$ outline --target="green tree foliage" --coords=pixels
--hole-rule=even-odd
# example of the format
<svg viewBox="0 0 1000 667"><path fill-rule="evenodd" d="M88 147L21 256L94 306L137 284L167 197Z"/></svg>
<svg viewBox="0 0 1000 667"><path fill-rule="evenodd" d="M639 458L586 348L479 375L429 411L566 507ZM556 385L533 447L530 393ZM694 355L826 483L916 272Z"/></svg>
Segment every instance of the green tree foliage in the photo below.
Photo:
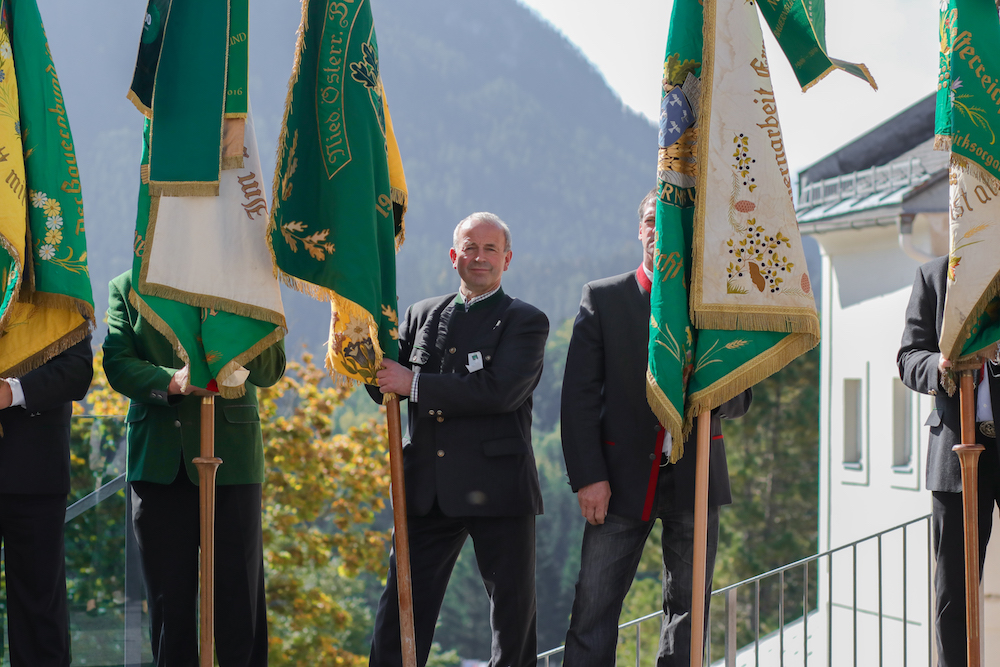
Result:
<svg viewBox="0 0 1000 667"><path fill-rule="evenodd" d="M275 386L260 390L261 418L267 464L263 512L265 565L267 570L270 663L277 666L362 665L367 662L366 636L374 615L366 602L360 573L382 573L387 557L389 532L371 526L377 515L385 508L389 477L385 427L372 421L338 436L335 410L351 392L348 387L328 383L325 371L315 366L307 352L300 363L290 363L285 376Z"/></svg>
<svg viewBox="0 0 1000 667"><path fill-rule="evenodd" d="M816 553L818 536L819 348L814 348L754 388L753 404L748 414L739 420L724 422L727 454L733 494L733 505L722 509L720 519L720 543L715 574L715 587L719 588L768 571ZM788 573L782 583L777 577L761 584L759 608L761 637L777 628L780 599L784 596L786 622L802 617L804 580L802 570ZM755 630L752 625L755 597L753 589L740 593L738 601L739 635L737 644L741 646L753 640ZM720 620L712 625L714 636L722 637L722 604L714 604L712 615ZM816 572L812 570L808 581L810 605L815 605Z"/></svg>

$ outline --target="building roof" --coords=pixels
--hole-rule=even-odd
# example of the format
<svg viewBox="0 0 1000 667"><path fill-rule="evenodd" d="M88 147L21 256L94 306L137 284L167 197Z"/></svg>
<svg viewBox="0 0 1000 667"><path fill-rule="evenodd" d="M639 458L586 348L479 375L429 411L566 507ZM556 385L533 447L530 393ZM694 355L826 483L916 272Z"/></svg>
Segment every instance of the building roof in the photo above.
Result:
<svg viewBox="0 0 1000 667"><path fill-rule="evenodd" d="M934 92L820 160L799 172L799 188L834 177L861 171L874 167L886 165L934 136L935 94Z"/></svg>
<svg viewBox="0 0 1000 667"><path fill-rule="evenodd" d="M897 224L900 214L947 211L947 175L950 153L933 150L935 97L931 94L801 172L799 176L796 215L803 233L815 233L848 227L856 228Z"/></svg>

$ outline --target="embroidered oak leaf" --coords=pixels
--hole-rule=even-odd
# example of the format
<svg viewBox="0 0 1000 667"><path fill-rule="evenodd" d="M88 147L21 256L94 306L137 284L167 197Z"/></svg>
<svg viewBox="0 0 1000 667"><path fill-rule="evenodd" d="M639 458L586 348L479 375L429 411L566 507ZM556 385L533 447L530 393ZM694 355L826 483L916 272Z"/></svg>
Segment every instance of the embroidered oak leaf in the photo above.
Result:
<svg viewBox="0 0 1000 667"><path fill-rule="evenodd" d="M691 60L680 60L679 54L675 53L670 55L664 65L664 82L673 85L680 85L686 80L688 72L692 74L702 65L699 61Z"/></svg>
<svg viewBox="0 0 1000 667"><path fill-rule="evenodd" d="M352 74L352 78L362 84L367 88L373 90L377 88L378 79L379 75L377 55L373 47L368 43L362 44L363 62L351 63L350 66Z"/></svg>
<svg viewBox="0 0 1000 667"><path fill-rule="evenodd" d="M319 261L323 261L325 258L325 254L324 249L320 246L306 244L306 249L310 255L310 256Z"/></svg>

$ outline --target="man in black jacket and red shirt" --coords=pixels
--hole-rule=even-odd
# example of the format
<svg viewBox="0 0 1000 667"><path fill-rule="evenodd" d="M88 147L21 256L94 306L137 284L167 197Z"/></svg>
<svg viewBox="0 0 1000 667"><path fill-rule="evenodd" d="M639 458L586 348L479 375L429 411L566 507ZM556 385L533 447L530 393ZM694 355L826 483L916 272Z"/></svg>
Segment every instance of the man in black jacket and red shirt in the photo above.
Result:
<svg viewBox="0 0 1000 667"><path fill-rule="evenodd" d="M689 665L692 581L695 433L684 444L684 456L675 464L667 464L670 440L646 401L646 377L651 285L655 242L656 190L646 195L639 207L639 238L643 246L643 264L635 271L586 284L570 342L562 389L561 431L563 450L570 482L586 520L579 577L566 644L564 664L577 667L614 665L620 609L635 575L645 541L657 518L662 522L664 618L657 666ZM718 507L732 502L720 419L745 415L751 400L750 389L712 411L706 597L707 607L718 540Z"/></svg>
<svg viewBox="0 0 1000 667"><path fill-rule="evenodd" d="M409 399L408 435L403 444L417 660L421 666L427 661L436 622L450 574L467 537L472 537L479 569L491 600L492 666L532 667L536 664L535 515L542 513L542 501L531 443L532 394L541 374L548 320L539 309L504 294L499 282L512 257L509 229L496 215L476 212L457 224L449 257L461 280L460 292L424 300L409 308L399 329L400 363L387 360L377 376L381 393L392 392ZM393 550L386 587L377 610L370 665L380 667L401 665L395 554Z"/></svg>

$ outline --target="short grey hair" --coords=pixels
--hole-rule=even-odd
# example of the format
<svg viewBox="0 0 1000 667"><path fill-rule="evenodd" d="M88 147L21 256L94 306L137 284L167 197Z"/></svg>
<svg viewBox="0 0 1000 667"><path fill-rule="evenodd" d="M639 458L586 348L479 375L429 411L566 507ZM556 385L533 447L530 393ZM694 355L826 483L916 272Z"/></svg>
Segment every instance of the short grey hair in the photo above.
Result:
<svg viewBox="0 0 1000 667"><path fill-rule="evenodd" d="M658 197L657 187L654 187L645 195L640 204L638 208L638 214L640 222L642 222L644 209L649 201L651 200L655 201Z"/></svg>
<svg viewBox="0 0 1000 667"><path fill-rule="evenodd" d="M502 231L505 239L505 245L504 252L509 252L512 247L512 239L510 230L507 224L498 216L489 212L476 212L461 220L455 228L453 234L453 246L457 251L459 235L463 226L478 221L490 223Z"/></svg>

